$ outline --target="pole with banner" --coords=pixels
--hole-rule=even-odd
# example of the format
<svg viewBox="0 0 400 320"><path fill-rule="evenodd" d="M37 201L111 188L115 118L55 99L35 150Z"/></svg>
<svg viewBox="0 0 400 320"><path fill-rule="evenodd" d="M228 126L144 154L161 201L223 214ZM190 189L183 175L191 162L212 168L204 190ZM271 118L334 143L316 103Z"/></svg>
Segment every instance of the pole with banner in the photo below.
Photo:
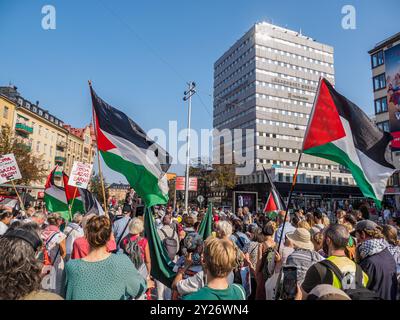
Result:
<svg viewBox="0 0 400 320"><path fill-rule="evenodd" d="M99 175L101 182L103 196L104 210L106 216L109 217L108 212L107 205L107 201L105 193L105 189L104 184L102 171L101 169L100 156L98 146L97 149L97 155L98 165ZM94 114L94 108L92 105L92 120L96 138L96 147L98 144L98 140L96 122ZM88 82L90 89L92 89L92 83L90 79Z"/></svg>
<svg viewBox="0 0 400 320"><path fill-rule="evenodd" d="M14 155L13 153L12 153L0 156L0 185L3 184L7 182L11 182L11 183L19 201L22 209L25 210L23 201L22 200L15 185L14 180L17 180L22 178L19 168Z"/></svg>
<svg viewBox="0 0 400 320"><path fill-rule="evenodd" d="M69 211L72 219L72 210L76 197L79 188L83 189L87 189L90 181L93 165L81 162L75 161L72 168L67 184L66 189L70 186L75 187L73 194L72 199L69 205ZM67 192L67 199L69 195L69 192Z"/></svg>

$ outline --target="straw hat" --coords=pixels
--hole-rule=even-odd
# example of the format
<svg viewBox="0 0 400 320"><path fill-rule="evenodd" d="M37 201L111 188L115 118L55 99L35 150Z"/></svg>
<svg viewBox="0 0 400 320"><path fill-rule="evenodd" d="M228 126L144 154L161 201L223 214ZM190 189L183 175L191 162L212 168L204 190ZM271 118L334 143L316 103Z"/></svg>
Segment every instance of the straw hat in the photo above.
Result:
<svg viewBox="0 0 400 320"><path fill-rule="evenodd" d="M292 233L287 233L286 235L289 240L297 247L301 249L312 250L314 250L314 246L311 240L311 236L310 232L306 229L302 228L298 228Z"/></svg>

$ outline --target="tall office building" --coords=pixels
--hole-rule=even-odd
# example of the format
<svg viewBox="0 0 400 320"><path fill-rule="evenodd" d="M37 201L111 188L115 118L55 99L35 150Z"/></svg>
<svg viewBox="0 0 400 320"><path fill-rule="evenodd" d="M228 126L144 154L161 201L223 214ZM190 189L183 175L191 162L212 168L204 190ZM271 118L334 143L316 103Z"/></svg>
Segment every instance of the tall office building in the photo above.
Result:
<svg viewBox="0 0 400 320"><path fill-rule="evenodd" d="M334 84L334 59L332 47L318 42L298 32L293 31L265 22L256 24L218 59L214 65L214 118L213 125L215 129L254 129L254 174L237 177L238 184L250 187L265 182L262 166L271 170L283 194L287 194L301 150L303 138L313 104L320 76L324 77ZM321 194L342 193L345 198L350 194L360 195L358 189L349 187L354 185L354 180L351 175L336 164L327 160L303 154L298 179L298 184L304 184L302 190L314 194L316 199L321 198ZM317 188L310 186L315 184L322 185ZM214 148L217 143L214 138Z"/></svg>
<svg viewBox="0 0 400 320"><path fill-rule="evenodd" d="M387 94L387 78L393 84L393 82L397 82L397 87L400 87L400 72L397 76L398 78L396 81L396 77L391 74L396 72L396 68L389 68L389 64L393 66L400 63L400 57L397 52L400 52L400 33L398 33L376 44L375 47L368 52L371 57L371 62L372 78L374 102L375 116L375 123L384 131L390 132L390 129ZM385 193L387 201L400 208L400 182L399 173L397 172L389 179L387 189ZM394 166L400 169L400 151L396 151L392 153ZM388 57L391 61L385 61ZM400 95L399 90L397 94ZM390 49L392 53L389 52ZM397 73L400 69L399 67Z"/></svg>

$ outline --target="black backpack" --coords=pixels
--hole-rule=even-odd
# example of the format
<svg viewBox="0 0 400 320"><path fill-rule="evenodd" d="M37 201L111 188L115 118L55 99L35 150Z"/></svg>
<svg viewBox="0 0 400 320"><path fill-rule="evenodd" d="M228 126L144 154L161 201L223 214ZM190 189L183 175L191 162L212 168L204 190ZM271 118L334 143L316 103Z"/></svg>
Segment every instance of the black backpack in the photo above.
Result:
<svg viewBox="0 0 400 320"><path fill-rule="evenodd" d="M327 269L333 272L338 278L341 281L342 285L341 291L342 290L353 300L382 300L375 292L368 289L363 285L363 272L361 267L356 263L356 270L355 277L352 282L348 280L351 280L349 273L343 274L336 264L326 258L318 263L322 265ZM343 288L343 284L349 286L349 288ZM343 281L348 281L344 283ZM322 279L325 277L321 277Z"/></svg>
<svg viewBox="0 0 400 320"><path fill-rule="evenodd" d="M173 232L171 236L169 237L163 229L160 229L160 231L164 234L165 238L163 240L163 244L167 251L169 257L172 261L174 259L178 251L178 243L176 239L174 237L176 233L176 229L177 228L173 227Z"/></svg>

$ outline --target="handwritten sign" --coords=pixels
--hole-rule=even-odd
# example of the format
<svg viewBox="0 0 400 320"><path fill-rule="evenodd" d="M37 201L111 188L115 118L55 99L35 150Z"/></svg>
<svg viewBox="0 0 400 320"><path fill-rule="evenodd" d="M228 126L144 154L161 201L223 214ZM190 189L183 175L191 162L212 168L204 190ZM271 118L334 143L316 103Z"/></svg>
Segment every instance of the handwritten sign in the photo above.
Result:
<svg viewBox="0 0 400 320"><path fill-rule="evenodd" d="M89 181L90 181L93 165L75 161L72 168L71 174L68 181L68 185L69 185L85 189L87 189Z"/></svg>
<svg viewBox="0 0 400 320"><path fill-rule="evenodd" d="M14 180L21 179L22 177L17 163L14 154L5 154L7 155L0 156L0 184L1 184Z"/></svg>

